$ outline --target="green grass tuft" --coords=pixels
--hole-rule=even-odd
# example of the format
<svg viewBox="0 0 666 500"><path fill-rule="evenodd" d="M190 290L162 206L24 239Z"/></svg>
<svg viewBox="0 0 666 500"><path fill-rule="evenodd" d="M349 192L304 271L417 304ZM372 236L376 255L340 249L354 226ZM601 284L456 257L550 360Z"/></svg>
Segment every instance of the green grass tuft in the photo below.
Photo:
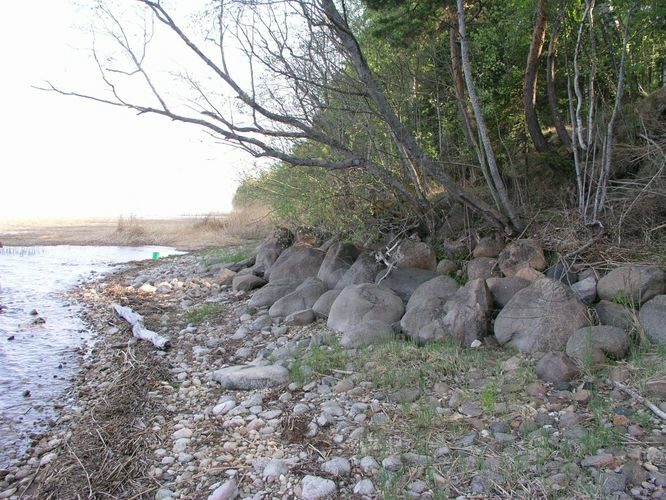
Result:
<svg viewBox="0 0 666 500"><path fill-rule="evenodd" d="M210 316L219 313L221 310L221 306L218 304L204 304L191 309L187 313L187 319L188 323L196 324L200 323Z"/></svg>

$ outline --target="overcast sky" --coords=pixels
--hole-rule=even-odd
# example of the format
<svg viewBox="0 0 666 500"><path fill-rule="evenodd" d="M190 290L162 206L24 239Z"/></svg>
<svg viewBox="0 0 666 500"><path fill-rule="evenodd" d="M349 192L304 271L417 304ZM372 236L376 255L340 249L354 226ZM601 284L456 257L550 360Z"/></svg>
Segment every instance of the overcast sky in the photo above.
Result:
<svg viewBox="0 0 666 500"><path fill-rule="evenodd" d="M88 10L75 7L73 0L4 1L0 10L0 53L3 69L0 81L0 104L2 129L0 137L0 219L47 217L75 217L131 215L148 216L164 216L229 210L240 172L253 166L251 159L227 146L215 144L196 128L151 116L137 116L129 111L38 90L31 87L48 80L66 89L94 92L99 83L89 51L92 38L78 28L88 24ZM157 36L151 49L168 53Z"/></svg>

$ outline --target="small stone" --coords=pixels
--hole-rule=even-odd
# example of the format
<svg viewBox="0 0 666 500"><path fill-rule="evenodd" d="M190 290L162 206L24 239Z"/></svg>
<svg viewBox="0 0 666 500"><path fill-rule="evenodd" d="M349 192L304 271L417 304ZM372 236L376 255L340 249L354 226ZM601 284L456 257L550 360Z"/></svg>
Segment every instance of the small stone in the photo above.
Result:
<svg viewBox="0 0 666 500"><path fill-rule="evenodd" d="M235 499L238 495L238 490L236 482L234 479L230 479L214 490L212 494L208 498L208 500L231 500Z"/></svg>
<svg viewBox="0 0 666 500"><path fill-rule="evenodd" d="M615 458L612 454L608 453L601 453L596 455L587 457L581 460L581 466L586 467L595 467L599 468L604 467L610 468L614 467L616 462Z"/></svg>
<svg viewBox="0 0 666 500"><path fill-rule="evenodd" d="M417 494L420 495L427 491L428 489L428 485L425 481L421 480L418 480L414 481L408 485L408 489L412 492Z"/></svg>
<svg viewBox="0 0 666 500"><path fill-rule="evenodd" d="M370 479L363 479L354 486L353 493L357 495L366 496L371 496L375 495L376 491L374 485Z"/></svg>
<svg viewBox="0 0 666 500"><path fill-rule="evenodd" d="M587 404L591 397L591 393L587 390L583 389L578 391L574 394L574 400L579 403L582 404Z"/></svg>
<svg viewBox="0 0 666 500"><path fill-rule="evenodd" d="M539 379L551 383L556 384L562 382L566 382L574 378L578 373L578 369L571 359L564 353L555 351L551 351L544 355L539 361L536 366L536 373Z"/></svg>
<svg viewBox="0 0 666 500"><path fill-rule="evenodd" d="M546 393L546 388L542 383L538 382L533 382L527 386L525 390L528 395L535 398L543 398Z"/></svg>
<svg viewBox="0 0 666 500"><path fill-rule="evenodd" d="M478 417L483 415L483 411L481 407L473 402L465 402L457 409L460 413L468 417Z"/></svg>
<svg viewBox="0 0 666 500"><path fill-rule="evenodd" d="M331 480L316 476L307 475L303 479L301 485L302 492L301 493L301 498L305 500L314 500L327 497L334 494L337 490L335 482Z"/></svg>
<svg viewBox="0 0 666 500"><path fill-rule="evenodd" d="M373 472L379 470L379 465L377 461L371 456L366 456L361 459L360 464L361 469L366 475Z"/></svg>
<svg viewBox="0 0 666 500"><path fill-rule="evenodd" d="M473 445L477 437L477 432L473 432L459 439L456 443L458 447L468 447Z"/></svg>
<svg viewBox="0 0 666 500"><path fill-rule="evenodd" d="M604 471L599 474L598 482L601 487L602 491L607 495L617 492L624 491L626 487L627 479L626 475L623 473L606 472Z"/></svg>
<svg viewBox="0 0 666 500"><path fill-rule="evenodd" d="M635 460L630 460L624 464L623 468L623 472L626 476L628 483L632 485L637 486L641 485L643 482L647 480L647 474L645 470L639 462Z"/></svg>
<svg viewBox="0 0 666 500"><path fill-rule="evenodd" d="M213 408L212 413L217 416L221 415L225 415L227 413L235 407L236 407L236 401L232 400L228 400L218 404Z"/></svg>
<svg viewBox="0 0 666 500"><path fill-rule="evenodd" d="M186 438L191 438L193 434L192 430L186 428L182 428L172 434L172 439L175 440Z"/></svg>
<svg viewBox="0 0 666 500"><path fill-rule="evenodd" d="M408 452L408 453L403 454L402 458L407 464L414 465L427 465L430 461L429 457L426 455L417 454L417 453Z"/></svg>
<svg viewBox="0 0 666 500"><path fill-rule="evenodd" d="M382 466L386 469L393 472L397 471L401 469L403 464L402 460L399 454L394 454L385 458L382 462Z"/></svg>
<svg viewBox="0 0 666 500"><path fill-rule="evenodd" d="M616 427L622 427L626 426L629 422L630 421L628 417L623 415L614 415L613 420L613 425Z"/></svg>
<svg viewBox="0 0 666 500"><path fill-rule="evenodd" d="M346 379L338 382L334 387L334 391L337 395L338 394L351 390L354 386L352 382Z"/></svg>
<svg viewBox="0 0 666 500"><path fill-rule="evenodd" d="M433 454L434 458L439 458L450 455L450 450L447 446L443 446L438 448L437 448Z"/></svg>
<svg viewBox="0 0 666 500"><path fill-rule="evenodd" d="M321 466L322 471L326 472L334 476L345 476L350 474L351 470L351 465L349 461L345 458L341 457L336 457L332 459L323 463Z"/></svg>
<svg viewBox="0 0 666 500"><path fill-rule="evenodd" d="M52 453L47 453L42 456L39 462L39 467L42 467L53 461L58 456L57 453L51 452Z"/></svg>
<svg viewBox="0 0 666 500"><path fill-rule="evenodd" d="M270 480L274 480L278 478L282 475L287 474L289 470L287 463L283 460L279 459L273 459L265 466L262 473L262 477L265 481Z"/></svg>
<svg viewBox="0 0 666 500"><path fill-rule="evenodd" d="M161 488L159 489L158 489L155 495L155 500L168 500L172 499L174 494L171 490L165 488Z"/></svg>
<svg viewBox="0 0 666 500"><path fill-rule="evenodd" d="M666 457L665 452L655 447L649 447L646 452L646 459L650 462L654 464L661 464L666 462Z"/></svg>
<svg viewBox="0 0 666 500"><path fill-rule="evenodd" d="M377 413L372 416L372 423L376 425L385 425L389 423L390 421L389 416L382 412L379 413Z"/></svg>

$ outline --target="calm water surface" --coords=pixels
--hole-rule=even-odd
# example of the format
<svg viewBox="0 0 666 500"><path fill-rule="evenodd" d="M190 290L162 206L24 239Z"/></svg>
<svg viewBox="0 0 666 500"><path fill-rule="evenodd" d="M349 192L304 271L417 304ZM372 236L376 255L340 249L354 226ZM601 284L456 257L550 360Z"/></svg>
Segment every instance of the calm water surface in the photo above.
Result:
<svg viewBox="0 0 666 500"><path fill-rule="evenodd" d="M47 247L18 247L0 248L0 366L0 469L9 466L27 449L31 435L38 434L48 428L49 420L57 417L54 405L62 402L77 372L78 362L76 352L91 335L79 317L80 307L68 299L65 293L79 282L110 270L116 264L151 258L154 251L164 256L180 253L170 248L149 246L133 247L51 246Z"/></svg>

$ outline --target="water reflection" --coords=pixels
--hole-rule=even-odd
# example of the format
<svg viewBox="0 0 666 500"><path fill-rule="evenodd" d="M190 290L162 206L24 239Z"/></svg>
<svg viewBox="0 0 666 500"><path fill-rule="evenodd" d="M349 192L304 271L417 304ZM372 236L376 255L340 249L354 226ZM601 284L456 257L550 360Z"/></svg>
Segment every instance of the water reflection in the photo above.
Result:
<svg viewBox="0 0 666 500"><path fill-rule="evenodd" d="M80 307L68 301L65 293L80 281L90 277L92 273L108 272L114 264L151 258L154 251L163 256L179 253L170 248L150 246L130 247L52 246L48 247L0 247L0 347L0 468L6 467L25 451L31 435L41 433L48 427L48 420L55 417L54 407L64 396L76 374L78 358L75 351L90 337L90 333L79 318Z"/></svg>

